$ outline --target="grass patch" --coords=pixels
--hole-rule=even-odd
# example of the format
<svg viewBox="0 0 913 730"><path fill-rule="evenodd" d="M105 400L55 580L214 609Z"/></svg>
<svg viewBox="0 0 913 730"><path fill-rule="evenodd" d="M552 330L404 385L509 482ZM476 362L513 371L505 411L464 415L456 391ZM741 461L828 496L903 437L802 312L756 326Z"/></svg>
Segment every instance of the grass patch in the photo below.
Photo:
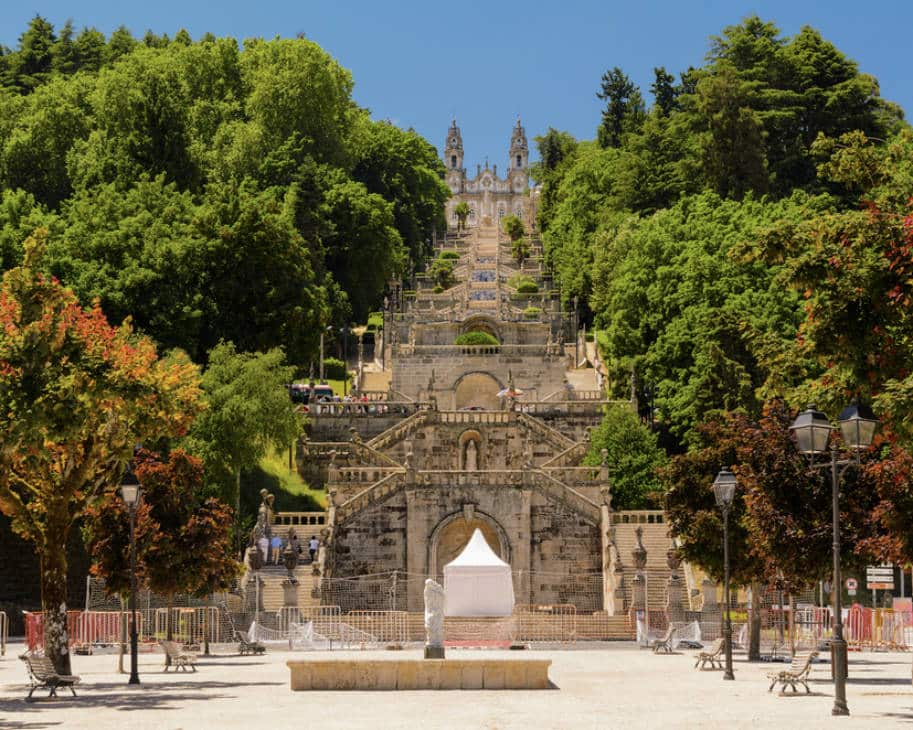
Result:
<svg viewBox="0 0 913 730"><path fill-rule="evenodd" d="M242 473L241 481L242 501L242 513L255 514L260 502L259 491L265 488L275 496L275 510L280 511L318 511L326 509L326 495L324 491L310 488L301 478L297 471L288 471L288 451L270 454L262 460L256 469Z"/></svg>

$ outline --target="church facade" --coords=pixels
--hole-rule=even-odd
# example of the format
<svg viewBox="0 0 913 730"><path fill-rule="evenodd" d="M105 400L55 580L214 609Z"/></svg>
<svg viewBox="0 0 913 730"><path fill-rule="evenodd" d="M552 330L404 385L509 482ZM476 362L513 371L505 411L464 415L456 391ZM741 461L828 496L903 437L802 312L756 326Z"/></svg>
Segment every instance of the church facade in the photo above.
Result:
<svg viewBox="0 0 913 730"><path fill-rule="evenodd" d="M504 177L499 176L497 164L490 166L486 157L485 165L477 165L475 175L470 178L464 165L464 152L460 128L454 119L447 133L443 158L446 170L445 180L453 195L447 204L446 216L449 228L457 228L458 220L454 210L459 203L466 202L470 210L466 228L497 224L504 216L512 214L526 221L530 216L529 161L529 149L525 130L518 118L510 136L507 171Z"/></svg>

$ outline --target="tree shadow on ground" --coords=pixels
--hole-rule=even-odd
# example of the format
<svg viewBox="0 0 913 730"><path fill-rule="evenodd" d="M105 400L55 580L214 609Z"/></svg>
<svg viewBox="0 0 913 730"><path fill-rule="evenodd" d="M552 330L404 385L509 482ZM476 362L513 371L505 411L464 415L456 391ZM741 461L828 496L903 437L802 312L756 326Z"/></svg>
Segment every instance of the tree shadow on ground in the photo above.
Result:
<svg viewBox="0 0 913 730"><path fill-rule="evenodd" d="M33 696L33 702L26 702L25 697L0 699L0 718L13 713L22 713L53 708L65 709L94 708L105 708L126 711L180 709L180 703L235 698L231 693L213 693L212 690L227 690L255 686L270 687L283 686L284 682L236 682L203 681L162 684L148 684L130 688L121 683L96 683L82 686L83 692L77 696L52 698Z"/></svg>
<svg viewBox="0 0 913 730"><path fill-rule="evenodd" d="M55 726L62 725L62 721L54 721L48 722L42 721L38 722L24 721L14 721L4 720L4 724L1 726L6 730L39 730Z"/></svg>
<svg viewBox="0 0 913 730"><path fill-rule="evenodd" d="M879 713L880 716L896 720L905 721L909 723L913 722L913 708L909 708L906 712L889 712Z"/></svg>

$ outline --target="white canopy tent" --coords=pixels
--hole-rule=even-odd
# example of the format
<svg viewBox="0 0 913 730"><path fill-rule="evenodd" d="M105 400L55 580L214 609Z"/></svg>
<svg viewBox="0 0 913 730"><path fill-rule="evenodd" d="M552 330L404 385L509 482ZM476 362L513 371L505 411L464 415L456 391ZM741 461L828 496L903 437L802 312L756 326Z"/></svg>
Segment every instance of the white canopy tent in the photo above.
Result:
<svg viewBox="0 0 913 730"><path fill-rule="evenodd" d="M445 616L507 616L512 614L515 600L510 565L499 558L490 547L478 527L460 554L452 561L444 566Z"/></svg>

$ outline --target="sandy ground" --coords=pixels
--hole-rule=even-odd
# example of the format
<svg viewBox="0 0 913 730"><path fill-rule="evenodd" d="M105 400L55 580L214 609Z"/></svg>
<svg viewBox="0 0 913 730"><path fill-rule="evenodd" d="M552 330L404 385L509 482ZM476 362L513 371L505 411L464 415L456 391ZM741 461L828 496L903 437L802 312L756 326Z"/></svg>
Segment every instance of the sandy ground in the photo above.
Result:
<svg viewBox="0 0 913 730"><path fill-rule="evenodd" d="M0 662L0 727L21 729L60 728L67 730L218 728L251 730L361 728L453 728L457 729L546 728L702 728L880 728L913 722L913 693L909 653L851 653L848 692L850 718L831 718L833 691L827 662L815 664L812 674L813 695L783 696L767 693L766 673L780 664L750 664L736 655L736 682L723 682L720 671L695 671L690 650L663 657L622 642L593 650L546 650L530 652L530 656L551 658L550 676L555 688L541 691L290 692L286 658L304 659L309 653L270 651L265 657L201 656L196 674L163 674L160 654L140 655L141 686L127 687L125 675L117 675L115 655L73 656L74 672L82 676L77 699L63 691L60 699L26 703L25 666L16 658L23 646L12 644ZM519 653L448 650L463 656L507 655L516 659ZM390 656L390 652L336 652L337 657ZM420 657L416 650L396 654Z"/></svg>

